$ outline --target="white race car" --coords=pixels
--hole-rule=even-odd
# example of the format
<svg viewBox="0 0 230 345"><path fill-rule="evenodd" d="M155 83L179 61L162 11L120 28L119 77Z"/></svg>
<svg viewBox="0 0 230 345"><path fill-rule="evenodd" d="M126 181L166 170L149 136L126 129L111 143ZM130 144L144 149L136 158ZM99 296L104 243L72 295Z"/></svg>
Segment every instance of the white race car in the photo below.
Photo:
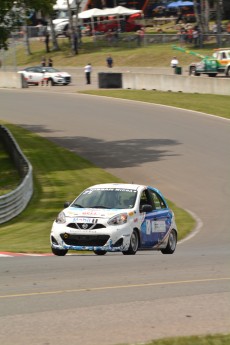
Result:
<svg viewBox="0 0 230 345"><path fill-rule="evenodd" d="M96 255L103 255L107 252L121 251L125 255L134 254L139 250L159 250L164 254L171 254L175 251L177 242L177 229L173 211L169 209L166 201L160 191L152 187L134 184L122 184L112 183L95 185L86 189L71 203L66 203L64 210L60 212L54 222L51 230L50 239L52 252L56 255L63 256L70 250L82 251L83 250L93 251Z"/></svg>
<svg viewBox="0 0 230 345"><path fill-rule="evenodd" d="M28 67L22 70L21 70L17 72L23 74L28 84L32 84L37 85L42 82L47 83L51 83L51 85L59 84L63 85L67 85L71 83L71 76L70 74L66 72L62 72L55 68L51 67L33 66L35 67Z"/></svg>

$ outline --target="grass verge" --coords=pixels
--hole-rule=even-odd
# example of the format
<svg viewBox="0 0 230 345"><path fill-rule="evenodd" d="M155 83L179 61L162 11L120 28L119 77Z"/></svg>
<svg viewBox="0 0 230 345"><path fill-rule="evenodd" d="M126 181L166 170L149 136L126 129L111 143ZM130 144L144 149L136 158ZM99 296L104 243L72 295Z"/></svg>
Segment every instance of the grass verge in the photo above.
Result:
<svg viewBox="0 0 230 345"><path fill-rule="evenodd" d="M88 161L65 149L60 147L37 135L19 127L9 124L4 124L11 132L15 138L23 152L33 166L34 180L34 193L31 201L25 211L13 220L0 226L0 251L25 252L31 252L44 253L50 251L49 236L52 223L58 213L63 207L64 201L73 200L75 196L88 186L98 183L115 182L121 182L121 180L113 176L107 172L95 166ZM169 202L170 206L174 211L176 217L179 230L179 239L183 237L194 228L195 222L191 216L182 209L177 207L171 202Z"/></svg>
<svg viewBox="0 0 230 345"><path fill-rule="evenodd" d="M215 335L200 336L182 337L170 338L155 340L144 344L147 345L229 345L230 343L230 334L223 335L219 334ZM143 345L143 343L139 344L141 345L142 344Z"/></svg>
<svg viewBox="0 0 230 345"><path fill-rule="evenodd" d="M158 104L167 105L189 110L193 110L210 114L230 119L230 97L221 95L197 94L193 94L165 92L144 90L90 90L88 91L79 91L80 93L119 98L139 101Z"/></svg>

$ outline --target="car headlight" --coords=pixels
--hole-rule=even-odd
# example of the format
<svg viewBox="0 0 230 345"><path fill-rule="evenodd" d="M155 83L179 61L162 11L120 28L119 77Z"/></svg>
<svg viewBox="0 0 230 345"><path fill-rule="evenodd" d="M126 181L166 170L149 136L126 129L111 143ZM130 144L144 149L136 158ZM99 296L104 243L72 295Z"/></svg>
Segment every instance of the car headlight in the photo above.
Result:
<svg viewBox="0 0 230 345"><path fill-rule="evenodd" d="M66 221L66 217L64 212L60 212L57 217L56 219L56 223L61 224L65 223Z"/></svg>
<svg viewBox="0 0 230 345"><path fill-rule="evenodd" d="M128 216L127 213L123 213L119 214L109 219L108 224L111 225L120 225L126 223L127 221Z"/></svg>

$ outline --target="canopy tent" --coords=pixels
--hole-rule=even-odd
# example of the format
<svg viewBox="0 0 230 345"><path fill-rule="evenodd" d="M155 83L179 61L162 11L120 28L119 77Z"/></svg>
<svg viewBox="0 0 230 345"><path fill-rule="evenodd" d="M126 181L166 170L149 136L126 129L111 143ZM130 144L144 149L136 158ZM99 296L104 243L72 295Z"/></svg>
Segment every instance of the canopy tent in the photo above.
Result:
<svg viewBox="0 0 230 345"><path fill-rule="evenodd" d="M106 8L102 10L97 8L96 8L81 12L78 16L79 18L84 19L95 17L103 17L110 16L131 15L137 13L142 13L142 11L140 10L133 10L122 6L118 6L114 8Z"/></svg>
<svg viewBox="0 0 230 345"><path fill-rule="evenodd" d="M78 14L78 18L83 19L87 19L89 18L102 16L104 15L103 12L104 14L103 10L96 8L92 8L94 9L87 10L82 12Z"/></svg>
<svg viewBox="0 0 230 345"><path fill-rule="evenodd" d="M112 15L116 16L121 15L130 15L138 13L142 13L142 11L140 10L134 10L121 6L116 6L118 7L111 8L107 8L103 10L105 14L105 16Z"/></svg>
<svg viewBox="0 0 230 345"><path fill-rule="evenodd" d="M99 18L112 16L117 18L118 26L119 28L120 26L120 21L119 17L122 16L130 16L136 14L142 14L142 10L133 10L122 6L118 6L114 8L109 8L101 9L95 8L85 11L82 12L78 14L78 18L83 19L90 19L92 28L94 35L94 29L95 25L93 17L99 17Z"/></svg>
<svg viewBox="0 0 230 345"><path fill-rule="evenodd" d="M169 3L167 6L167 8L172 8L185 7L183 6L187 7L192 6L194 5L192 1L174 1L176 2Z"/></svg>

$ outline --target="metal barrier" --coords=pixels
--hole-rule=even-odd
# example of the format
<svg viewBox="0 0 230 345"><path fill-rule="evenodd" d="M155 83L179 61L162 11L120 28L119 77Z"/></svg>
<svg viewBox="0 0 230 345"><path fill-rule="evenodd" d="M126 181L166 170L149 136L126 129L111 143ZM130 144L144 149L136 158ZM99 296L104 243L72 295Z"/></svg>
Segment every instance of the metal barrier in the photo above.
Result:
<svg viewBox="0 0 230 345"><path fill-rule="evenodd" d="M22 180L18 187L14 190L4 195L0 196L0 224L4 223L10 220L20 214L26 207L32 196L33 192L33 180L32 167L30 163L24 155L21 150L17 143L8 129L0 125L0 139L4 147L10 156L16 167Z"/></svg>

